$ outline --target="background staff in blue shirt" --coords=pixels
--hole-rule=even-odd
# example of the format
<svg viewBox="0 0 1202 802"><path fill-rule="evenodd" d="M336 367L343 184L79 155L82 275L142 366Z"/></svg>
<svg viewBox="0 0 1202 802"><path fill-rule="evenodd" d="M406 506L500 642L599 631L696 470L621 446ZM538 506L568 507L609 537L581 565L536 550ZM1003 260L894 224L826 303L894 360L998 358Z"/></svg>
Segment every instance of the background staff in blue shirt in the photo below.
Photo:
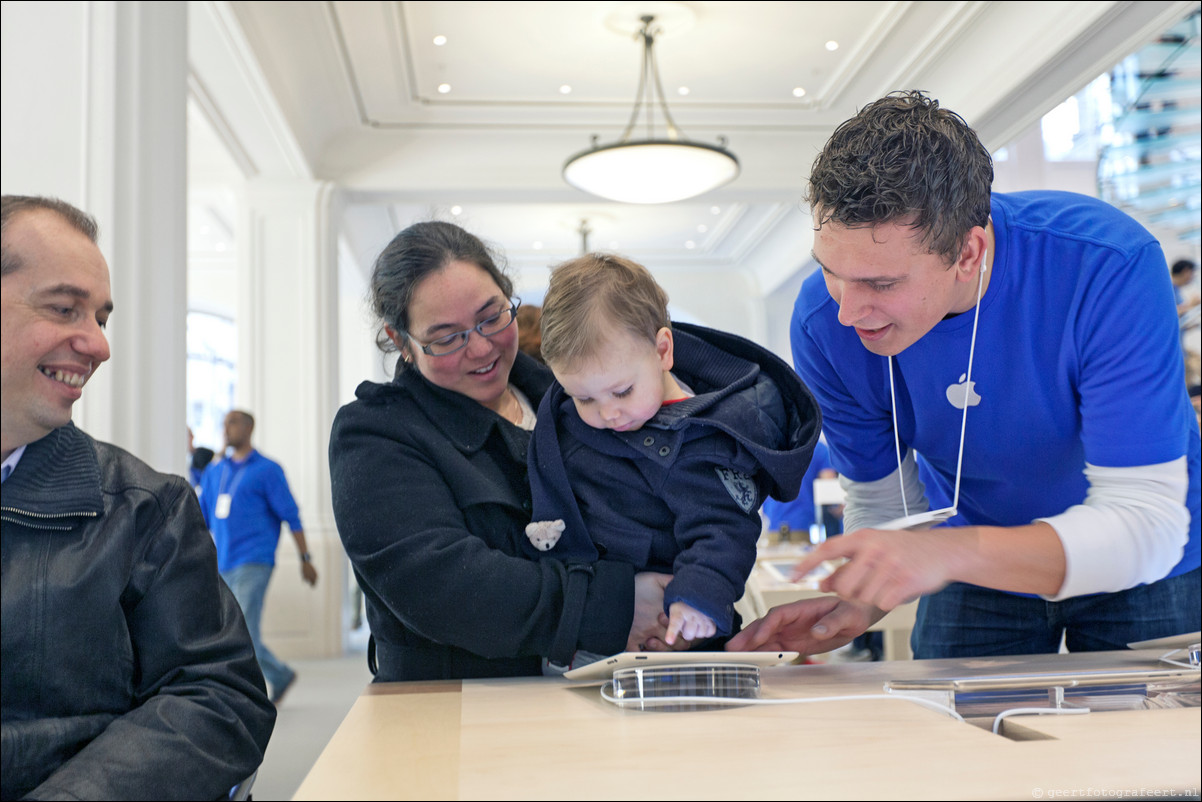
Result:
<svg viewBox="0 0 1202 802"><path fill-rule="evenodd" d="M245 411L235 410L227 414L224 426L228 457L206 468L201 482L200 499L205 518L217 546L219 571L242 607L262 671L272 690L271 698L278 706L297 674L267 648L261 637L261 619L265 595L275 563L275 553L282 523L287 521L300 555L302 577L311 587L317 583L317 573L307 547L297 505L290 491L283 470L277 463L258 453L251 444L255 418Z"/></svg>

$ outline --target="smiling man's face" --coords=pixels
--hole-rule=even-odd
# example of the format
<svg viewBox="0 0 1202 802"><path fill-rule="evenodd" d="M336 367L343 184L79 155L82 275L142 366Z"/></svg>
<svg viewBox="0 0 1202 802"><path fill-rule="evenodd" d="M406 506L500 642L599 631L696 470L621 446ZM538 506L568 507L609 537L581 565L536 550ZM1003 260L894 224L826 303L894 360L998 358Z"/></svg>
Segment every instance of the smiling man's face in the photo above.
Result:
<svg viewBox="0 0 1202 802"><path fill-rule="evenodd" d="M843 325L854 328L862 343L870 352L885 356L897 355L923 337L947 315L965 311L975 304L977 289L970 248L951 266L941 255L929 252L921 243L921 233L903 223L884 223L873 226L851 227L828 221L815 232L813 255L821 267L828 291L839 307L838 321Z"/></svg>
<svg viewBox="0 0 1202 802"><path fill-rule="evenodd" d="M3 455L36 440L70 421L73 402L82 396L82 388L110 353L104 331L112 306L108 267L97 246L58 214L46 209L27 210L10 220L4 235L4 251L20 265L0 280L0 353L0 393L2 408Z"/></svg>

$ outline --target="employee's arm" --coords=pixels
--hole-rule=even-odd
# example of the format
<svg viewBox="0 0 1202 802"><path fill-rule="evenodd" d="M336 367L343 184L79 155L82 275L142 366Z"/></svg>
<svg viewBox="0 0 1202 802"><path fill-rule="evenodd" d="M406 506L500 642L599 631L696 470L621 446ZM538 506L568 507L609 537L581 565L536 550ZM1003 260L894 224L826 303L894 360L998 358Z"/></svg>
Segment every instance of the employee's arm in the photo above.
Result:
<svg viewBox="0 0 1202 802"><path fill-rule="evenodd" d="M847 560L819 583L819 590L887 611L957 581L1013 592L1055 596L1065 581L1065 554L1055 530L1044 521L1010 528L985 526L949 527L919 531L896 531L865 528L825 541L797 566L798 573L807 572L828 560Z"/></svg>
<svg viewBox="0 0 1202 802"><path fill-rule="evenodd" d="M1165 577L1180 559L1187 536L1189 514L1184 504L1188 481L1185 457L1172 462L1154 465L1114 468L1086 465L1089 488L1085 500L1058 515L1016 527L980 526L944 527L919 532L900 532L863 528L822 544L797 566L797 572L809 571L826 560L847 559L846 563L821 582L820 589L886 610L957 581L1005 591L1036 594L1055 600L1093 593L1114 592Z"/></svg>

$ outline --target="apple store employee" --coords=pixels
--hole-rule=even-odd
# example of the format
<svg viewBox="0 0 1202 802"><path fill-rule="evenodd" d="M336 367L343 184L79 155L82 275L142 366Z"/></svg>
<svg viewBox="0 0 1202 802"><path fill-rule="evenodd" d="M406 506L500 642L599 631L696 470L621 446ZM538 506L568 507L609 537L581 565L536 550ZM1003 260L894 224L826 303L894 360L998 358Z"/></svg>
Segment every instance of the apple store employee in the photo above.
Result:
<svg viewBox="0 0 1202 802"><path fill-rule="evenodd" d="M730 648L787 643L784 622L833 646L899 603L922 596L913 641L916 658L1056 652L1064 636L1070 650L1120 649L1130 642L1199 630L1199 430L1187 397L1168 270L1159 243L1134 220L1099 200L1062 192L990 193L993 165L965 121L918 92L879 99L840 127L815 162L809 189L815 228L814 256L821 266L804 284L794 310L791 334L796 368L820 402L833 465L849 481L844 536L826 542L801 567L839 556L849 560L823 584L842 599L834 609L803 604L758 624ZM883 531L882 522L928 509L946 506L947 524L919 531ZM821 652L804 639L791 646Z"/></svg>

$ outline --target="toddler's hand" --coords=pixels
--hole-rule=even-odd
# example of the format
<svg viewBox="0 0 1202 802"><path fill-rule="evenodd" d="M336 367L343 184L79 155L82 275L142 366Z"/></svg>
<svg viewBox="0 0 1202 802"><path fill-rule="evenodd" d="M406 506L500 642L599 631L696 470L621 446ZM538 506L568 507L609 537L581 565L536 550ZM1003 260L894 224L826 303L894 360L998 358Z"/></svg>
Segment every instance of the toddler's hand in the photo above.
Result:
<svg viewBox="0 0 1202 802"><path fill-rule="evenodd" d="M669 621L664 641L669 645L674 644L678 636L690 641L710 637L716 634L716 625L709 617L682 602L674 602L669 607Z"/></svg>

